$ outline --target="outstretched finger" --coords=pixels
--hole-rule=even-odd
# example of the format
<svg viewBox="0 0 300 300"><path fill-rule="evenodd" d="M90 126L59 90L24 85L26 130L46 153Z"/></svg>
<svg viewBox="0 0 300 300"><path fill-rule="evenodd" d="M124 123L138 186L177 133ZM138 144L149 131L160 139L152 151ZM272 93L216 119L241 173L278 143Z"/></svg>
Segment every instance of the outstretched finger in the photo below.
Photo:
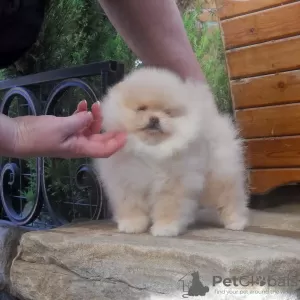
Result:
<svg viewBox="0 0 300 300"><path fill-rule="evenodd" d="M91 110L93 117L93 121L91 125L90 126L90 130L92 134L99 133L100 133L101 128L102 124L102 117L100 103L98 100L97 102L92 105Z"/></svg>
<svg viewBox="0 0 300 300"><path fill-rule="evenodd" d="M60 121L63 126L61 125L64 136L72 136L76 135L84 130L89 127L93 119L92 114L91 112L83 111L82 111L67 117L60 117Z"/></svg>
<svg viewBox="0 0 300 300"><path fill-rule="evenodd" d="M88 101L84 100L82 101L81 101L78 103L76 111L73 113L75 114L79 112L86 111L87 111L87 102Z"/></svg>

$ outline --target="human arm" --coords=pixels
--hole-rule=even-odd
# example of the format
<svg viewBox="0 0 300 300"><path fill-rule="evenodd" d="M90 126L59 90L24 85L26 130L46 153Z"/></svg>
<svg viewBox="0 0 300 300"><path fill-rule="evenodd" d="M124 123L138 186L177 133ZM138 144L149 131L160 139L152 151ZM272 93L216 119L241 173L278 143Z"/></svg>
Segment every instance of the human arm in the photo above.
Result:
<svg viewBox="0 0 300 300"><path fill-rule="evenodd" d="M0 114L0 156L10 156L12 153L14 156L16 145L17 137L16 124L15 120L3 114Z"/></svg>
<svg viewBox="0 0 300 300"><path fill-rule="evenodd" d="M176 4L175 0L152 0L148 1L134 0L98 0L113 25L123 38L127 44L145 65L160 67L170 69L185 79L190 77L204 82L205 79L187 36L179 10Z"/></svg>
<svg viewBox="0 0 300 300"><path fill-rule="evenodd" d="M68 117L42 116L27 116L14 118L10 118L0 113L0 156L6 156L22 158L42 156L65 158L70 158L91 157L95 158L102 157L108 157L120 149L125 145L126 139L125 133L112 132L112 133L100 133L102 119L100 107L99 103L95 103L92 107L92 112L87 112L87 103L83 101L79 104L75 114Z"/></svg>

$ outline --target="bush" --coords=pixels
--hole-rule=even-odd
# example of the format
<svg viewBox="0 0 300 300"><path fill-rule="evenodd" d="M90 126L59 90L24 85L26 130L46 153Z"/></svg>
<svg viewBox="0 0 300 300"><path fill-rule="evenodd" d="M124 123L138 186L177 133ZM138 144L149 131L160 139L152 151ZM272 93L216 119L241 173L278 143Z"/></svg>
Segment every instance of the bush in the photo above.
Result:
<svg viewBox="0 0 300 300"><path fill-rule="evenodd" d="M38 40L27 54L12 66L2 72L2 77L11 77L35 73L52 69L63 68L98 61L113 59L124 63L126 70L130 70L134 65L136 58L110 23L108 19L103 12L97 0L53 0L48 2L46 9L46 17Z"/></svg>
<svg viewBox="0 0 300 300"><path fill-rule="evenodd" d="M232 111L232 106L229 82L226 66L226 59L219 27L211 31L207 25L200 30L198 24L198 17L201 10L200 8L194 10L186 11L183 15L184 24L190 41L203 71L215 97L215 100L220 110L224 112L231 113Z"/></svg>

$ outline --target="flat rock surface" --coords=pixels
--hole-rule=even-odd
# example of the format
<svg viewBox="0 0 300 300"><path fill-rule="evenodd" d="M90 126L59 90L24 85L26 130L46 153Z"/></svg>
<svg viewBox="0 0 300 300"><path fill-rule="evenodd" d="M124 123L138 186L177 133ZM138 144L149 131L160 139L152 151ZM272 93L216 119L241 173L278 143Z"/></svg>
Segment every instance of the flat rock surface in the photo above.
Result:
<svg viewBox="0 0 300 300"><path fill-rule="evenodd" d="M300 239L300 215L292 212L284 210L280 212L276 211L258 211L252 212L252 216L251 225L247 230L248 231L263 233L274 235L290 237ZM300 211L298 205L298 212Z"/></svg>
<svg viewBox="0 0 300 300"><path fill-rule="evenodd" d="M250 225L245 231L251 232L264 233L270 235L275 235L279 236L290 237L300 239L300 204L286 205L271 209L265 210L250 210ZM221 227L217 215L213 212L209 210L204 210L199 212L198 219L203 223L207 224L207 226Z"/></svg>
<svg viewBox="0 0 300 300"><path fill-rule="evenodd" d="M30 232L23 235L18 255L14 261L11 270L11 284L16 295L23 299L42 300L112 299L117 300L151 299L147 296L165 299L168 295L184 293L183 289L191 283L191 273L197 272L204 286L213 286L213 276L223 279L231 276L243 277L272 276L272 278L286 278L293 273L300 272L300 242L296 239L268 235L250 232L235 232L217 228L199 228L191 230L185 235L175 238L154 237L148 234L130 235L118 233L115 224L104 222L87 222L87 223L65 226L46 232ZM224 299L217 295L214 299ZM295 290L297 286L293 286L290 290ZM194 299L205 299L205 297L198 297Z"/></svg>

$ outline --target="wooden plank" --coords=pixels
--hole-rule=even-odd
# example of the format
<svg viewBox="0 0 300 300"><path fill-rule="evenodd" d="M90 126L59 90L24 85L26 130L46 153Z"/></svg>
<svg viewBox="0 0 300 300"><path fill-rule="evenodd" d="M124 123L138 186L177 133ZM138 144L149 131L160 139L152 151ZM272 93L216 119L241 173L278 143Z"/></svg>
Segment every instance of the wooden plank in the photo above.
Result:
<svg viewBox="0 0 300 300"><path fill-rule="evenodd" d="M293 169L275 169L255 170L251 170L249 174L250 190L252 194L261 194L266 193L277 187L278 187L293 183L300 183L300 169L297 168Z"/></svg>
<svg viewBox="0 0 300 300"><path fill-rule="evenodd" d="M261 10L266 9L272 7L278 6L296 1L294 0L216 0L218 11L218 17L221 19L229 18L231 17L240 15Z"/></svg>
<svg viewBox="0 0 300 300"><path fill-rule="evenodd" d="M275 106L268 107L262 108L256 108L252 109L240 110L235 112L237 122L239 126L241 131L241 135L245 138L270 137L282 136L291 135L300 135L300 104L289 104L291 105Z"/></svg>
<svg viewBox="0 0 300 300"><path fill-rule="evenodd" d="M230 50L226 52L229 75L231 79L235 79L247 77L270 74L282 71L295 70L300 68L300 36L288 38L272 42L263 43L263 44Z"/></svg>
<svg viewBox="0 0 300 300"><path fill-rule="evenodd" d="M231 88L234 105L236 109L281 104L292 103L300 101L300 70L275 74L259 77L239 80L237 81L231 81Z"/></svg>
<svg viewBox="0 0 300 300"><path fill-rule="evenodd" d="M300 136L291 137L273 138L264 139L246 140L245 145L247 166L250 168L271 168L300 167Z"/></svg>
<svg viewBox="0 0 300 300"><path fill-rule="evenodd" d="M221 27L223 31L225 46L226 49L253 44L296 35L300 33L300 24L299 20L300 12L300 2L296 2L288 5L273 8L265 11L261 11L253 14L238 17L221 22Z"/></svg>

